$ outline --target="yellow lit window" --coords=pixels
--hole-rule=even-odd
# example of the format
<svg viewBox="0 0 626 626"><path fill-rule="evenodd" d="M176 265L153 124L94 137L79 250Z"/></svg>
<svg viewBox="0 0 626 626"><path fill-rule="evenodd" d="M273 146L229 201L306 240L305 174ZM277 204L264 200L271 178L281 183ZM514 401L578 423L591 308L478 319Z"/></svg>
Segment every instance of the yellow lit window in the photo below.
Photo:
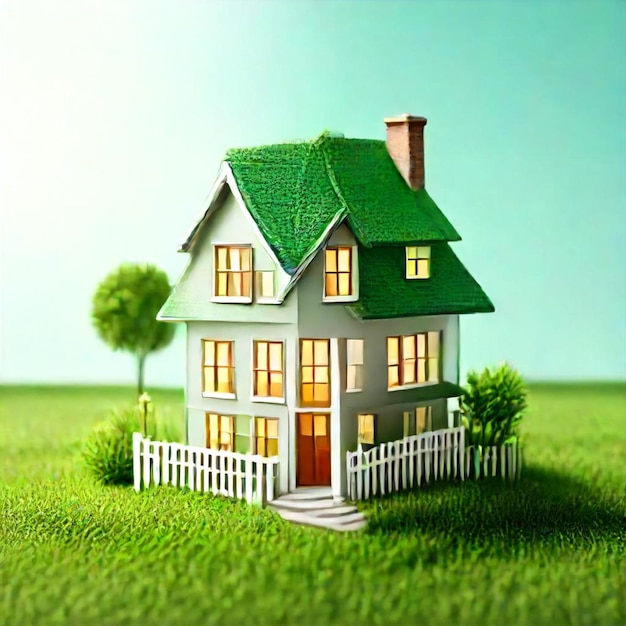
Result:
<svg viewBox="0 0 626 626"><path fill-rule="evenodd" d="M230 394L234 394L233 341L203 340L203 392L207 394L223 393Z"/></svg>
<svg viewBox="0 0 626 626"><path fill-rule="evenodd" d="M430 277L430 264L431 250L430 246L406 246L406 279L424 279Z"/></svg>
<svg viewBox="0 0 626 626"><path fill-rule="evenodd" d="M369 444L373 445L375 440L374 433L374 428L375 416L372 414L358 414L358 444Z"/></svg>
<svg viewBox="0 0 626 626"><path fill-rule="evenodd" d="M205 413L205 420L206 447L212 449L233 451L234 443L234 420L233 416L225 416L212 413Z"/></svg>
<svg viewBox="0 0 626 626"><path fill-rule="evenodd" d="M420 434L428 431L432 431L432 406L426 406L424 407L418 407L415 409L416 421L416 434Z"/></svg>
<svg viewBox="0 0 626 626"><path fill-rule="evenodd" d="M240 246L215 246L215 296L222 297L229 297L241 299L251 299L252 262L252 247Z"/></svg>
<svg viewBox="0 0 626 626"><path fill-rule="evenodd" d="M352 266L352 248L347 246L345 247L330 247L325 250L325 288L324 293L325 297L349 296L353 295Z"/></svg>
<svg viewBox="0 0 626 626"><path fill-rule="evenodd" d="M329 340L323 339L302 339L300 343L300 400L302 406L330 407L330 379Z"/></svg>
<svg viewBox="0 0 626 626"><path fill-rule="evenodd" d="M260 397L283 398L283 342L254 341L254 395Z"/></svg>
<svg viewBox="0 0 626 626"><path fill-rule="evenodd" d="M265 457L278 456L278 419L262 418L255 418L256 440L256 453Z"/></svg>
<svg viewBox="0 0 626 626"><path fill-rule="evenodd" d="M403 417L403 432L405 437L422 434L423 432L432 431L432 406L426 406L422 407L417 407L414 412L410 411L404 412Z"/></svg>
<svg viewBox="0 0 626 626"><path fill-rule="evenodd" d="M439 381L440 341L440 331L424 333L419 333L415 335L393 336L387 338L388 372L388 389L409 385Z"/></svg>
<svg viewBox="0 0 626 626"><path fill-rule="evenodd" d="M257 299L270 299L274 297L274 271L255 271L255 294Z"/></svg>
<svg viewBox="0 0 626 626"><path fill-rule="evenodd" d="M358 391L362 389L363 351L363 340L353 339L346 340L347 356L347 380L346 389L349 391Z"/></svg>

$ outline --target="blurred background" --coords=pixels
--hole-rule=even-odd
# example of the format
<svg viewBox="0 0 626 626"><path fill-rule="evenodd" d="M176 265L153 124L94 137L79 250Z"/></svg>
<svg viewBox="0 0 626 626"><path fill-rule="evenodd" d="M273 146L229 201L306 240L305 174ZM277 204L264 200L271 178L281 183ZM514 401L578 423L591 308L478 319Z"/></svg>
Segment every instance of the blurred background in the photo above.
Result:
<svg viewBox="0 0 626 626"><path fill-rule="evenodd" d="M385 139L384 117L406 112L426 116L426 188L464 239L452 247L494 301L496 314L462 317L462 371L508 360L530 380L626 379L626 47L626 2L494 2L322 1L88 2L0 0L0 382L135 383L132 356L113 352L97 338L89 317L91 297L99 281L123 261L150 261L165 269L174 282L185 267L187 255L175 253L179 242L201 209L226 148L313 137L328 128L349 136ZM184 332L181 328L171 348L147 359L147 386L182 386L185 377Z"/></svg>

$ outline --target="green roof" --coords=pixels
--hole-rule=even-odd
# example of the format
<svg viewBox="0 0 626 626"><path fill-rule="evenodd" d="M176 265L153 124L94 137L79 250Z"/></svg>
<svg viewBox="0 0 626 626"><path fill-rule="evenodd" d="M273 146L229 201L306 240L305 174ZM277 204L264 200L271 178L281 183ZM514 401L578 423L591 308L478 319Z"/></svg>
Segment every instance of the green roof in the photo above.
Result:
<svg viewBox="0 0 626 626"><path fill-rule="evenodd" d="M293 273L319 241L329 224L344 217L360 243L367 247L381 245L436 241L457 241L461 238L424 189L413 191L405 182L388 153L384 141L334 137L325 132L313 141L228 150L225 160L230 164L235 180L248 209L283 267L289 273Z"/></svg>
<svg viewBox="0 0 626 626"><path fill-rule="evenodd" d="M353 232L359 244L359 301L344 305L359 319L380 319L432 315L491 312L495 309L489 298L452 251L448 242L461 240L459 235L424 189L414 191L405 182L387 151L386 142L377 140L347 139L323 133L314 140L228 150L225 157L246 206L284 270L292 275L292 282L297 281L297 273L318 249L333 227L344 221ZM211 319L207 305L188 293L179 293L175 290L159 315L180 319ZM429 279L405 279L405 245L431 245L431 274ZM181 250L189 250L208 212L192 229Z"/></svg>
<svg viewBox="0 0 626 626"><path fill-rule="evenodd" d="M401 246L359 248L359 300L348 307L360 319L377 319L416 316L486 312L494 312L494 307L489 298L456 256L448 244L444 242L431 245L431 274L429 279L405 279L405 248Z"/></svg>

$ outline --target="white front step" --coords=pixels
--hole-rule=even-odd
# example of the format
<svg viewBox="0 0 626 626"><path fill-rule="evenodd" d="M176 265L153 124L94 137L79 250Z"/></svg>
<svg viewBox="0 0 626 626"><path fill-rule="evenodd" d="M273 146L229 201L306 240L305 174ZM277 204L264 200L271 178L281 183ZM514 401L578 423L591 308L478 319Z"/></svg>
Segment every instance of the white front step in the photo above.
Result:
<svg viewBox="0 0 626 626"><path fill-rule="evenodd" d="M300 524L319 527L337 531L351 531L358 530L366 526L367 522L365 517L360 513L355 513L346 515L342 515L336 518L319 517L305 513L286 510L282 510L278 512L285 520Z"/></svg>
<svg viewBox="0 0 626 626"><path fill-rule="evenodd" d="M332 498L332 492L330 488L323 487L319 488L312 487L314 488L301 488L296 491L284 494L278 497L282 500L315 500Z"/></svg>
<svg viewBox="0 0 626 626"><path fill-rule="evenodd" d="M305 512L309 515L313 515L319 517L330 517L328 518L343 516L347 514L357 512L358 509L354 506L336 506L329 508L315 509Z"/></svg>
<svg viewBox="0 0 626 626"><path fill-rule="evenodd" d="M295 499L286 499L283 495L281 497L270 502L270 506L277 508L284 509L300 510L304 511L308 510L332 508L335 504L332 499L307 499L303 500Z"/></svg>

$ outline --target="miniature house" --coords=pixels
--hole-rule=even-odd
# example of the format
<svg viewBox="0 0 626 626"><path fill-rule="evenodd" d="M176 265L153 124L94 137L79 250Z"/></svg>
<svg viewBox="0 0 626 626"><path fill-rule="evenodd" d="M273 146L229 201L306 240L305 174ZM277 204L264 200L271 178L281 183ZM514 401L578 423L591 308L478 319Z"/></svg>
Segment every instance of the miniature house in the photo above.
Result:
<svg viewBox="0 0 626 626"><path fill-rule="evenodd" d="M179 248L191 255L187 268L159 314L160 320L187 324L186 437L190 445L279 457L279 490L284 493L310 485L328 486L338 498L346 489L346 452L447 426L459 395L459 314L494 311L492 303L448 245L461 238L424 188L424 118L406 115L386 120L387 140L349 139L326 132L310 141L228 150L202 213Z"/></svg>

